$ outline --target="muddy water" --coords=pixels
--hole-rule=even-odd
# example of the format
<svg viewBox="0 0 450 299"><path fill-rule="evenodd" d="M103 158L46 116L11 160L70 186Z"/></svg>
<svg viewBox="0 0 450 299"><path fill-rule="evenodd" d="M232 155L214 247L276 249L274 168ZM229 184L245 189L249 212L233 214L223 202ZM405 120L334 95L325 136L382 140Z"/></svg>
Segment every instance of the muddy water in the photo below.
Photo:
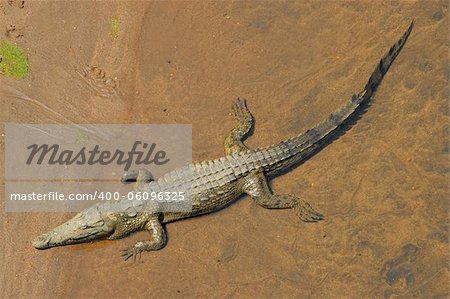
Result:
<svg viewBox="0 0 450 299"><path fill-rule="evenodd" d="M5 213L3 208L1 220L0 297L109 297L128 298L157 296L166 297L346 297L444 298L448 296L448 5L445 1L369 1L177 2L146 2L60 3L11 0L0 2L0 28L13 24L22 34L9 34L0 29L0 38L12 40L28 50L30 62L30 75L19 82L0 76L1 121L27 123L189 123L193 125L193 160L219 157L222 153L222 139L234 123L228 115L230 104L238 96L247 98L256 120L256 130L246 144L251 147L267 145L311 127L338 108L354 93L360 91L377 62L415 18L416 24L413 33L376 93L369 109L353 128L300 167L272 181L274 192L295 194L309 201L327 217L323 222L312 224L301 223L290 211L263 210L246 196L227 209L217 213L168 225L169 242L164 250L143 255L139 263L125 263L119 258L120 250L148 236L143 232L118 241L106 241L41 251L32 248L30 241L37 235L68 219L71 214L45 213ZM121 20L117 38L112 38L110 20L115 15Z"/></svg>

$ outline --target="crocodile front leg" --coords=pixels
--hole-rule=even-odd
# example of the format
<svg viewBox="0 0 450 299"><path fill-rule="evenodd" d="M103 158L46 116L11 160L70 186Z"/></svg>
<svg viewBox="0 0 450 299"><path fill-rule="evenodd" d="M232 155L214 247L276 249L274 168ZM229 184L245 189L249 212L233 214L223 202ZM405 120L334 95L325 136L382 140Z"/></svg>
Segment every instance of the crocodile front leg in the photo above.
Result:
<svg viewBox="0 0 450 299"><path fill-rule="evenodd" d="M251 114L246 105L246 99L238 99L232 104L232 115L234 116L236 123L235 127L226 138L224 142L225 154L229 155L235 152L248 149L242 142L246 134L248 134L252 126L253 118Z"/></svg>
<svg viewBox="0 0 450 299"><path fill-rule="evenodd" d="M135 245L125 249L122 255L125 260L127 260L132 257L134 257L134 259L144 251L155 251L160 249L164 247L167 242L167 238L166 233L160 222L158 217L154 217L148 221L145 225L145 230L149 231L152 237L151 240L141 241L137 242Z"/></svg>
<svg viewBox="0 0 450 299"><path fill-rule="evenodd" d="M268 209L284 209L291 208L302 221L309 222L316 222L324 218L322 214L314 210L308 202L295 196L286 194L278 195L274 195L271 191L267 183L267 180L265 176L262 172L257 172L246 177L243 186L243 191L249 195L261 206Z"/></svg>

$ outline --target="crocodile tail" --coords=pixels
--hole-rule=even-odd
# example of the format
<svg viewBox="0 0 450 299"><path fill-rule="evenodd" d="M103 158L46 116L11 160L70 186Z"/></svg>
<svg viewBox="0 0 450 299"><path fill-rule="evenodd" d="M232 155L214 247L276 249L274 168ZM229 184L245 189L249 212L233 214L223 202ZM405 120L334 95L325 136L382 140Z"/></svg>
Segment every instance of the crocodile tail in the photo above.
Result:
<svg viewBox="0 0 450 299"><path fill-rule="evenodd" d="M369 99L376 89L381 82L384 76L393 62L400 52L402 48L406 42L412 30L414 25L414 21L412 21L410 25L401 38L396 44L394 44L381 60L370 77L362 93L359 94L357 102L359 101L360 103L367 99Z"/></svg>
<svg viewBox="0 0 450 299"><path fill-rule="evenodd" d="M395 43L380 61L371 75L363 91L358 94L353 95L349 101L339 110L333 113L324 121L313 128L299 135L287 140L281 142L272 146L267 149L274 148L281 149L282 155L277 157L279 161L278 165L274 165L272 169L266 169L269 171L273 171L303 160L311 155L328 139L327 137L346 122L358 109L362 103L368 101L373 94L391 65L399 53L406 42L414 26L414 20L397 43Z"/></svg>

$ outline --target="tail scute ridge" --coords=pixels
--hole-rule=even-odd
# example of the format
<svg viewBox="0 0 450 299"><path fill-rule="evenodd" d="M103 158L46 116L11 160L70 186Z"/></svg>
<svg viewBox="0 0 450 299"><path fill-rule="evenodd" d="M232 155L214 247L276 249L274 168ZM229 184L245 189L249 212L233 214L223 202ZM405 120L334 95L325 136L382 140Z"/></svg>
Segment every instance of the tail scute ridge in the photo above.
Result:
<svg viewBox="0 0 450 299"><path fill-rule="evenodd" d="M380 62L370 77L364 89L365 91L369 91L373 92L377 87L380 83L384 75L388 70L392 63L395 59L406 42L412 30L414 25L414 21L412 21L409 27L398 41L391 47L389 51L380 61ZM366 93L366 98L370 97L371 93Z"/></svg>

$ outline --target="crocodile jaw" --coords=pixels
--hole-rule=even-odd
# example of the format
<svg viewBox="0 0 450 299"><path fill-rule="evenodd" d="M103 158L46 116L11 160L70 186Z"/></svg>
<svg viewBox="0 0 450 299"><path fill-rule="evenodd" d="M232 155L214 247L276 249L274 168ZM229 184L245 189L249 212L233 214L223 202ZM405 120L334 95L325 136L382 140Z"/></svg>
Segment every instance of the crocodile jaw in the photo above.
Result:
<svg viewBox="0 0 450 299"><path fill-rule="evenodd" d="M41 235L32 241L33 246L38 249L47 249L52 247L63 246L73 244L86 242L97 239L108 237L111 233L100 228L85 230L74 230L68 231L66 224L62 225L49 232Z"/></svg>
<svg viewBox="0 0 450 299"><path fill-rule="evenodd" d="M33 240L32 245L38 249L46 249L54 247L80 243L103 238L110 236L114 231L114 227L110 222L103 219L102 215L96 206L94 206L78 214L73 218L49 232L42 235Z"/></svg>

